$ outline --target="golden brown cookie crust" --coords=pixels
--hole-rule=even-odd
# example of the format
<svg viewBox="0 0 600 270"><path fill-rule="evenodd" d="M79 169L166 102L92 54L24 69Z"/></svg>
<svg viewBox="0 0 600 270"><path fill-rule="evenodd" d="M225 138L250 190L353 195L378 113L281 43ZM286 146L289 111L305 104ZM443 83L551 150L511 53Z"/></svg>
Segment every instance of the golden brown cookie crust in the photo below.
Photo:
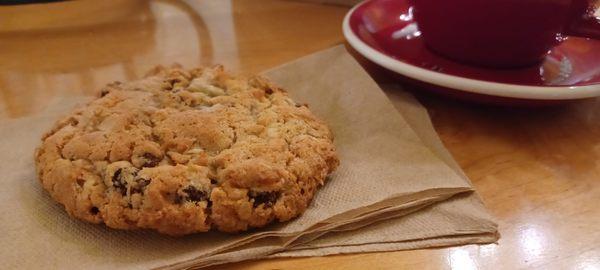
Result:
<svg viewBox="0 0 600 270"><path fill-rule="evenodd" d="M207 231L213 228L227 232L239 232L254 227L262 227L276 220L282 222L298 216L307 208L318 187L324 184L326 178L338 165L332 134L326 125L312 114L306 105L297 104L287 96L286 92L261 77L243 78L226 73L221 67L190 69L157 67L142 80L125 83L114 82L102 89L100 97L61 120L42 138L42 145L36 150L35 159L40 182L55 200L62 204L70 215L94 223L104 223L111 228L126 229L146 228L172 235L180 235Z"/></svg>

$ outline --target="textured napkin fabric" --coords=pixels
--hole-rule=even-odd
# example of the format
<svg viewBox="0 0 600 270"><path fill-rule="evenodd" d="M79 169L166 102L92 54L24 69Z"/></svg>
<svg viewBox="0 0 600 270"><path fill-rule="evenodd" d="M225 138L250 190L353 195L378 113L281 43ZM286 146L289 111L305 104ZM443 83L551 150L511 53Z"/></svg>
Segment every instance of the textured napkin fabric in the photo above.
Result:
<svg viewBox="0 0 600 270"><path fill-rule="evenodd" d="M470 183L460 171L437 137L423 108L409 96L395 96L393 104L343 47L339 46L298 60L267 72L267 76L288 90L295 99L309 104L312 111L329 123L334 134L341 165L328 182L317 194L309 209L299 218L284 224L277 224L254 232L232 235L213 232L178 238L167 237L148 231L117 231L70 218L59 205L52 201L37 181L32 156L41 135L61 115L88 98L59 98L40 115L6 121L0 127L0 171L3 175L0 192L2 228L0 254L4 268L68 268L76 266L91 269L111 269L124 266L129 269L162 268L174 269L204 266L269 256L308 256L340 253L407 249L458 244L494 242L497 238L496 226L473 191Z"/></svg>

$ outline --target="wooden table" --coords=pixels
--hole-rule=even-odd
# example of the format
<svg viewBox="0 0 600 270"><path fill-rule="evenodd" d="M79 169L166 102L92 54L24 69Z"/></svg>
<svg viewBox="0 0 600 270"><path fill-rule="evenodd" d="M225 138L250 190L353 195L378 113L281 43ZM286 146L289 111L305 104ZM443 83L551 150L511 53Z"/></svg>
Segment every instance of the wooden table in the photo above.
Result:
<svg viewBox="0 0 600 270"><path fill-rule="evenodd" d="M54 97L91 94L109 81L139 78L153 65L177 62L186 66L219 63L243 73L254 73L316 51L345 42L341 32L341 21L348 8L283 1L218 0L210 1L144 1L122 0L96 1L82 0L57 4L14 6L0 6L0 120L30 115L42 110ZM445 144L471 179L491 212L499 219L501 236L498 244L437 249L246 262L218 267L224 269L401 269L472 269L481 268L600 269L600 108L595 99L557 107L530 109L507 109L465 104L425 94L416 89L418 96L430 112L436 128Z"/></svg>

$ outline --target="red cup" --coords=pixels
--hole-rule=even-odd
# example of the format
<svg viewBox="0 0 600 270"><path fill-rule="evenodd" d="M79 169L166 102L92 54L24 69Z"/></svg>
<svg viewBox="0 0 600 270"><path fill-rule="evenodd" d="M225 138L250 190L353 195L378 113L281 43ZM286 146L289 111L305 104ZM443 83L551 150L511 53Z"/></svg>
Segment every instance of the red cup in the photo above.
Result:
<svg viewBox="0 0 600 270"><path fill-rule="evenodd" d="M594 16L595 7L592 3L596 0L412 0L414 16L427 46L432 50L451 59L467 63L490 67L513 67L526 66L541 61L550 49L557 45L569 35L600 39L600 18Z"/></svg>

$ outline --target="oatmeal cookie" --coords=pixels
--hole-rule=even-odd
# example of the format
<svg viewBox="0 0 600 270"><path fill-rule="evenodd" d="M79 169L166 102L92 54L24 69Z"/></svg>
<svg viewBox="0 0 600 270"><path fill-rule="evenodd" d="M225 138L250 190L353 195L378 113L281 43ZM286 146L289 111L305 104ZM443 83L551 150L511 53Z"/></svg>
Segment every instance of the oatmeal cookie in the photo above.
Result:
<svg viewBox="0 0 600 270"><path fill-rule="evenodd" d="M157 67L143 79L126 83L114 82L103 88L98 98L59 121L44 135L35 155L38 176L43 186L55 200L62 204L70 215L94 223L104 223L111 228L124 229L148 228L170 235L182 235L215 229L227 232L237 232L264 226L275 221L284 222L301 214L308 206L319 186L323 185L327 177L338 165L332 134L326 125L312 114L306 105L296 103L281 89L259 76L244 78L229 74L220 66L187 70L177 67L167 68Z"/></svg>

